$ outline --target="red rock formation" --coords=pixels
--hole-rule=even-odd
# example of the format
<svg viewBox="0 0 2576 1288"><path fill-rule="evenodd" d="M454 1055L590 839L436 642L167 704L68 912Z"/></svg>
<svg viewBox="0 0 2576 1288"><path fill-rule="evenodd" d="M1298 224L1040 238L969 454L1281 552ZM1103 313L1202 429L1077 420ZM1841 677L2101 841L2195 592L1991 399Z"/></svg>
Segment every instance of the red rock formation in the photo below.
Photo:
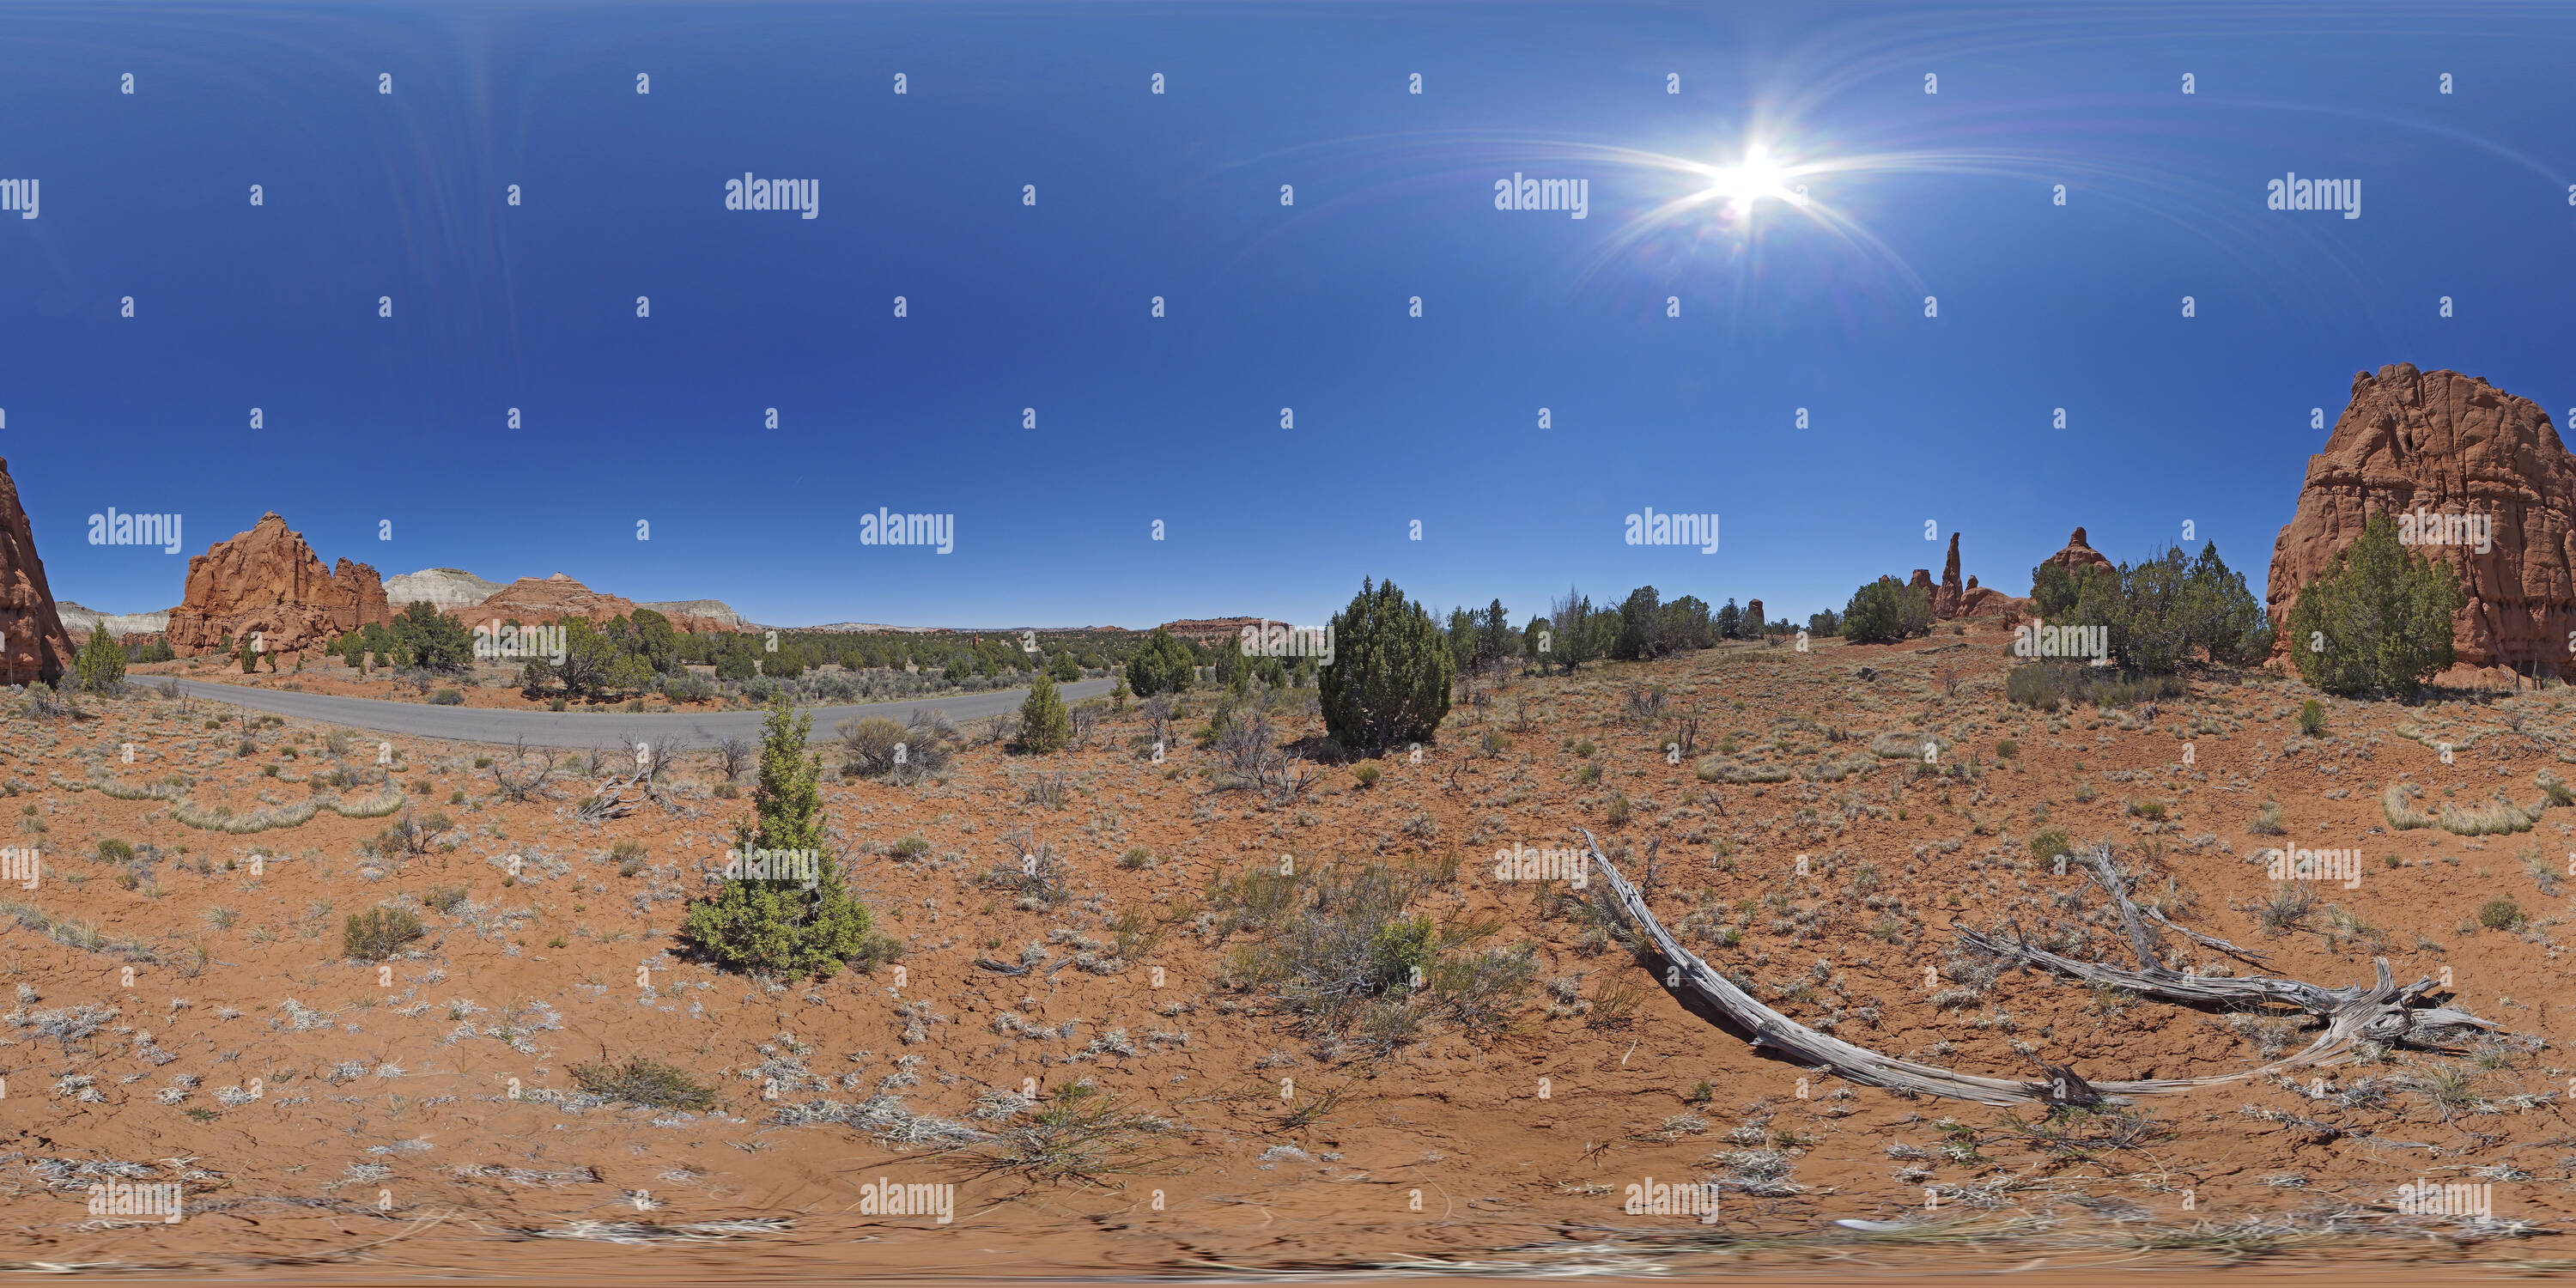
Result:
<svg viewBox="0 0 2576 1288"><path fill-rule="evenodd" d="M2504 393L2481 378L2399 363L2355 374L2349 405L2308 467L2295 514L2276 539L2267 594L2272 620L2285 625L2299 589L2329 569L2334 555L2358 537L2370 515L2416 513L2480 517L2491 524L2485 552L2470 544L2418 543L2415 550L2453 565L2468 599L2454 623L2454 647L2460 664L2507 667L2538 676L2571 671L2568 642L2576 628L2576 464L2543 410L2527 399ZM2290 648L2289 630L2276 639L2276 657Z"/></svg>
<svg viewBox="0 0 2576 1288"><path fill-rule="evenodd" d="M512 582L473 607L455 610L452 614L472 625L496 619L530 625L550 623L578 617L595 626L618 616L631 616L636 609L634 602L617 596L598 593L560 572L544 578L524 577Z"/></svg>
<svg viewBox="0 0 2576 1288"><path fill-rule="evenodd" d="M76 649L62 622L32 537L32 531L4 459L0 459L0 638L0 683L21 684L39 679L55 681L68 669Z"/></svg>
<svg viewBox="0 0 2576 1288"><path fill-rule="evenodd" d="M1762 601L1758 599L1749 599L1743 613L1743 631L1748 636L1761 634L1768 622Z"/></svg>
<svg viewBox="0 0 2576 1288"><path fill-rule="evenodd" d="M1949 543L1944 569L1939 585L1934 589L1931 600L1933 617L1938 620L1948 620L1958 615L1959 598L1962 592L1960 564L1960 534L1954 531Z"/></svg>
<svg viewBox="0 0 2576 1288"><path fill-rule="evenodd" d="M449 615L470 626L499 621L539 626L577 617L595 626L620 616L631 617L639 608L633 600L594 591L560 571L546 578L526 577L509 584L474 606L449 610ZM734 623L685 613L664 612L674 630L691 633L739 630Z"/></svg>
<svg viewBox="0 0 2576 1288"><path fill-rule="evenodd" d="M1910 590L1922 590L1928 599L1934 595L1936 590L1928 569L1915 569L1906 587Z"/></svg>
<svg viewBox="0 0 2576 1288"><path fill-rule="evenodd" d="M2070 573L2089 567L2113 573L2117 569L2108 558L2088 545L2086 530L2079 526L2073 530L2067 546L2042 561L2063 565Z"/></svg>
<svg viewBox="0 0 2576 1288"><path fill-rule="evenodd" d="M1975 575L1969 575L1957 601L1956 616L1962 618L1999 611L2016 618L2029 610L2032 601L2010 596L1991 588L1981 587Z"/></svg>
<svg viewBox="0 0 2576 1288"><path fill-rule="evenodd" d="M1250 617L1232 617L1216 619L1184 619L1165 623L1159 628L1179 637L1196 640L1204 644L1214 645L1239 640L1243 626L1265 624L1265 619Z"/></svg>
<svg viewBox="0 0 2576 1288"><path fill-rule="evenodd" d="M167 637L176 652L184 656L209 652L227 638L238 640L257 632L267 652L294 653L324 646L343 632L392 620L380 580L373 567L341 558L336 572L326 569L300 533L289 530L280 515L270 511L252 528L190 560L184 603L170 611Z"/></svg>

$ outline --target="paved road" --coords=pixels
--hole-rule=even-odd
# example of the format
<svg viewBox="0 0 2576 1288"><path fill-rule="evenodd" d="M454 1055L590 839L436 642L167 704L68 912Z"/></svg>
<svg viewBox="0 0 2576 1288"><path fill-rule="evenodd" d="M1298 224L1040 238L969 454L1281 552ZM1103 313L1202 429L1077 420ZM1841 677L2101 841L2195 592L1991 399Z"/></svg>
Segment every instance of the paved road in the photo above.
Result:
<svg viewBox="0 0 2576 1288"><path fill-rule="evenodd" d="M149 688L171 678L189 696L230 703L291 718L413 736L504 745L523 737L530 746L583 749L643 741L674 750L711 745L729 736L759 742L765 712L756 709L682 714L565 713L445 706L260 689L173 677L137 676L134 681ZM1028 690L1014 689L856 705L810 707L815 741L829 739L839 721L853 717L883 716L903 722L915 710L941 710L953 721L966 722L1017 711ZM1067 702L1110 693L1116 681L1106 678L1058 685Z"/></svg>

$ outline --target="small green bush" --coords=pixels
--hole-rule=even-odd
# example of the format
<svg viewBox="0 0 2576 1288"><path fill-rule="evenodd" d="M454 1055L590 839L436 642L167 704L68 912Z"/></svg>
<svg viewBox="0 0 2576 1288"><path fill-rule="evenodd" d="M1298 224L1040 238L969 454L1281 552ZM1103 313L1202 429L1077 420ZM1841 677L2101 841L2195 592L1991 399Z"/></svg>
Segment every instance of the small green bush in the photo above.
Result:
<svg viewBox="0 0 2576 1288"><path fill-rule="evenodd" d="M1363 760L1352 766L1352 774L1361 787L1366 788L1375 786L1381 778L1382 770L1380 763L1374 760Z"/></svg>
<svg viewBox="0 0 2576 1288"><path fill-rule="evenodd" d="M440 688L433 693L430 702L436 705L463 705L465 701L464 695L456 688Z"/></svg>
<svg viewBox="0 0 2576 1288"><path fill-rule="evenodd" d="M2319 700L2311 698L2303 702L2298 714L2298 726L2304 736L2321 737L2325 730L2324 708Z"/></svg>
<svg viewBox="0 0 2576 1288"><path fill-rule="evenodd" d="M606 1062L576 1064L570 1072L579 1089L617 1101L654 1109L706 1111L716 1107L715 1090L678 1066L637 1054L629 1056L622 1064Z"/></svg>
<svg viewBox="0 0 2576 1288"><path fill-rule="evenodd" d="M380 907L349 915L344 926L344 956L361 961L383 961L400 952L406 944L423 936L425 931L417 916L406 909L388 909Z"/></svg>
<svg viewBox="0 0 2576 1288"><path fill-rule="evenodd" d="M2515 901L2509 897L2500 897L2485 902L2478 911L2477 918L2480 925L2491 930L2509 930L2518 926L2524 921L2524 914Z"/></svg>
<svg viewBox="0 0 2576 1288"><path fill-rule="evenodd" d="M1035 677L1028 695L1021 708L1020 749L1031 754L1048 754L1063 750L1070 736L1070 719L1066 708L1050 675L1041 670Z"/></svg>

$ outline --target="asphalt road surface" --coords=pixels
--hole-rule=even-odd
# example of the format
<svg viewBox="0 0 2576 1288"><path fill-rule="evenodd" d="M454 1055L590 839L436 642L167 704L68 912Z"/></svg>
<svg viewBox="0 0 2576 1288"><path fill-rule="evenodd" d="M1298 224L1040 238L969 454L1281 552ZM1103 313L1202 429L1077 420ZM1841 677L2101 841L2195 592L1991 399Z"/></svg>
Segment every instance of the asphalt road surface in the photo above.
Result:
<svg viewBox="0 0 2576 1288"><path fill-rule="evenodd" d="M258 689L173 677L137 676L134 682L155 689L163 679L174 679L184 694L297 719L411 736L509 746L523 737L529 746L580 749L621 745L642 741L673 750L707 746L732 736L758 744L765 715L760 709L668 714L589 713L501 710ZM915 711L937 710L962 723L1016 711L1027 696L1026 688L865 704L811 707L814 741L829 740L838 722L854 717L881 716L904 722ZM1115 679L1103 678L1058 685L1066 702L1107 694L1115 687Z"/></svg>

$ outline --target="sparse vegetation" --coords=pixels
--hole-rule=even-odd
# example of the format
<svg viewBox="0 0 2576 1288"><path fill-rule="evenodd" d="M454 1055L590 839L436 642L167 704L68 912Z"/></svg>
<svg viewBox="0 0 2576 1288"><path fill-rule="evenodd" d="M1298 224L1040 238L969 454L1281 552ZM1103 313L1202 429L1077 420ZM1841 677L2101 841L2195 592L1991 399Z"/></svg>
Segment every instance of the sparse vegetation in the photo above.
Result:
<svg viewBox="0 0 2576 1288"><path fill-rule="evenodd" d="M365 962L383 961L401 952L407 945L423 936L425 931L417 916L406 909L374 907L348 916L343 930L343 956Z"/></svg>
<svg viewBox="0 0 2576 1288"><path fill-rule="evenodd" d="M708 1111L718 1102L715 1091L681 1067L637 1053L620 1062L577 1063L570 1070L574 1082L581 1090L623 1103L664 1110Z"/></svg>

